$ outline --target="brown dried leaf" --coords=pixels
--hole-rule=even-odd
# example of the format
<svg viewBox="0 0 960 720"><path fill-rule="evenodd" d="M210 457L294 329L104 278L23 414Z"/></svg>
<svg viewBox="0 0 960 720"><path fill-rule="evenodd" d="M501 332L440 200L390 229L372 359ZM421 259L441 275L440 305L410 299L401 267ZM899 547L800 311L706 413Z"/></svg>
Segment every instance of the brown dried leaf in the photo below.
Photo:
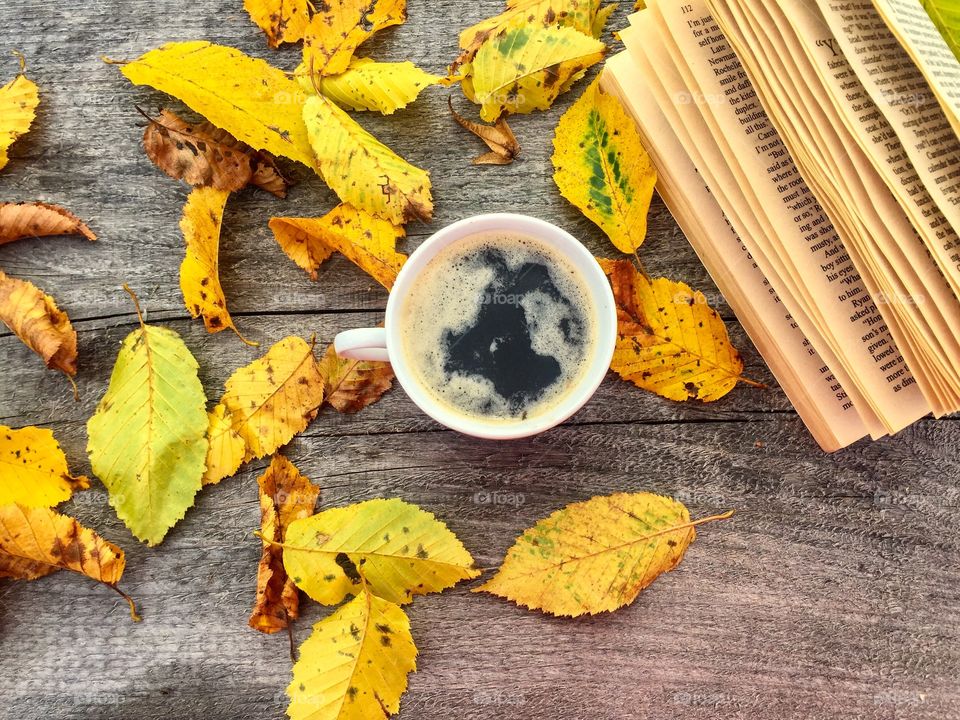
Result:
<svg viewBox="0 0 960 720"><path fill-rule="evenodd" d="M474 158L473 163L479 165L485 164L504 165L512 163L521 152L521 147L508 124L505 117L501 117L493 126L466 119L455 111L452 104L452 99L448 97L448 105L453 116L458 124L484 141L491 151Z"/></svg>
<svg viewBox="0 0 960 720"><path fill-rule="evenodd" d="M72 378L77 372L77 336L66 313L62 312L51 297L45 294L30 282L10 277L0 270L0 318L26 345L40 356L49 368L59 370Z"/></svg>
<svg viewBox="0 0 960 720"><path fill-rule="evenodd" d="M252 184L281 198L285 197L290 184L281 174L272 156L265 152L255 150L209 122L189 123L168 110L161 110L159 118L150 118L143 139L146 154L156 166L171 177L195 186L211 186L219 190L234 192Z"/></svg>
<svg viewBox="0 0 960 720"><path fill-rule="evenodd" d="M81 235L92 241L97 238L83 221L62 207L42 202L26 202L20 203L0 202L0 245L26 238L66 235Z"/></svg>
<svg viewBox="0 0 960 720"><path fill-rule="evenodd" d="M320 371L324 378L324 401L342 413L355 413L380 399L392 386L394 373L389 362L373 362L352 360L339 357L332 343L320 363Z"/></svg>
<svg viewBox="0 0 960 720"><path fill-rule="evenodd" d="M287 627L299 615L299 595L296 585L288 578L283 564L281 543L285 540L286 530L291 522L313 515L321 489L300 473L288 459L278 454L273 457L270 466L258 480L263 546L258 568L256 601L248 623L252 628L265 633L274 633Z"/></svg>

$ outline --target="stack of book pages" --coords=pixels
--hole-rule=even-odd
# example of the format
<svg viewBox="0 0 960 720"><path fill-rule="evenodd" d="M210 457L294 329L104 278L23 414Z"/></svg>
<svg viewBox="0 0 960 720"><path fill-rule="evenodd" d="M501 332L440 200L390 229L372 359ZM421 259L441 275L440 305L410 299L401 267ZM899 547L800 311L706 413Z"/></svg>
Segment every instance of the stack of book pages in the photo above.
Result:
<svg viewBox="0 0 960 720"><path fill-rule="evenodd" d="M868 435L874 439L900 430L928 414L939 416L960 410L960 111L960 65L917 0L647 0L647 8L633 15L621 36L627 50L608 60L601 84L618 97L635 120L657 170L660 194L807 426L824 450L835 450Z"/></svg>

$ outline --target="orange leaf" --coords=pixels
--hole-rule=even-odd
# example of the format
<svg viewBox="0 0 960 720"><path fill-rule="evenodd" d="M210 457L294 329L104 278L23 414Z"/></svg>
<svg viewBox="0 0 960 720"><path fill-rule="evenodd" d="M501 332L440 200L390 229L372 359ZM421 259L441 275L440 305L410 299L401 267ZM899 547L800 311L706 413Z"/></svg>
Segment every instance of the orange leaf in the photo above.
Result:
<svg viewBox="0 0 960 720"><path fill-rule="evenodd" d="M49 368L59 370L72 378L77 372L77 336L66 313L62 312L50 296L46 295L30 282L10 277L0 270L0 318L26 345L40 356Z"/></svg>
<svg viewBox="0 0 960 720"><path fill-rule="evenodd" d="M324 378L324 400L341 413L355 413L380 399L384 393L391 388L394 374L389 362L373 362L352 360L339 357L332 343L320 363L320 371Z"/></svg>
<svg viewBox="0 0 960 720"><path fill-rule="evenodd" d="M265 633L273 633L287 627L299 615L299 594L296 586L286 573L283 563L280 543L284 542L287 527L291 522L313 515L321 489L300 473L288 459L278 454L273 457L270 466L258 480L263 546L258 569L256 602L248 623L251 627Z"/></svg>
<svg viewBox="0 0 960 720"><path fill-rule="evenodd" d="M337 75L346 71L355 50L375 33L385 28L406 22L406 0L327 0L317 5L317 9L305 31L304 38L304 64L309 72L326 76Z"/></svg>
<svg viewBox="0 0 960 720"><path fill-rule="evenodd" d="M293 43L302 39L310 18L311 3L307 0L244 0L244 7L252 19L267 35L268 43L271 48L276 48L282 43Z"/></svg>
<svg viewBox="0 0 960 720"><path fill-rule="evenodd" d="M25 238L67 235L81 235L92 241L97 238L83 221L62 207L42 202L20 203L0 202L0 245Z"/></svg>

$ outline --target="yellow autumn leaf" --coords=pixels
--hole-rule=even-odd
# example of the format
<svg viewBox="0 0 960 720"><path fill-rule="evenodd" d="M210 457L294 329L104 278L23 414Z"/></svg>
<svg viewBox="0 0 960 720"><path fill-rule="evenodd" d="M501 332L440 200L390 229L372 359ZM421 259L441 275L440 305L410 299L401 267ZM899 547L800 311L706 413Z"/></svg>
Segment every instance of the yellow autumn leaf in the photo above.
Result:
<svg viewBox="0 0 960 720"><path fill-rule="evenodd" d="M310 21L311 7L310 0L244 0L244 8L250 16L252 21L262 29L267 37L269 46L275 48L284 43L293 43L302 39Z"/></svg>
<svg viewBox="0 0 960 720"><path fill-rule="evenodd" d="M21 61L21 74L0 88L0 170L8 164L8 151L13 142L28 131L35 117L35 111L39 103L39 95L37 85L23 75Z"/></svg>
<svg viewBox="0 0 960 720"><path fill-rule="evenodd" d="M219 278L219 247L222 219L229 192L211 187L197 187L191 191L186 202L180 224L186 245L186 254L180 268L180 285L186 307L193 318L202 317L206 328L211 334L230 328L246 345L258 345L243 337L237 329L226 307L226 301Z"/></svg>
<svg viewBox="0 0 960 720"><path fill-rule="evenodd" d="M391 288L407 256L394 250L397 240L406 236L403 228L342 203L321 218L297 218L275 217L270 220L269 226L282 250L299 266L308 272L313 280L317 280L317 268L337 250L387 288Z"/></svg>
<svg viewBox="0 0 960 720"><path fill-rule="evenodd" d="M555 131L553 156L554 178L562 194L605 232L619 251L632 254L639 248L646 235L648 212L656 181L656 171L644 147L634 122L617 99L603 91L596 80L562 116Z"/></svg>
<svg viewBox="0 0 960 720"><path fill-rule="evenodd" d="M293 668L293 678L286 691L291 700L286 713L292 720L383 720L399 711L400 699L407 686L407 675L416 669L417 650L410 632L410 622L401 607L363 590L353 599L328 617L315 624L311 635L300 647L298 660Z"/></svg>
<svg viewBox="0 0 960 720"><path fill-rule="evenodd" d="M416 595L442 591L462 580L476 577L480 573L473 569L473 559L454 534L430 513L399 499L376 499L344 507L325 510L309 518L293 522L287 530L283 556L288 575L314 600L327 605L338 604L349 594L358 594L365 583L373 594L399 604L411 602Z"/></svg>
<svg viewBox="0 0 960 720"><path fill-rule="evenodd" d="M297 83L284 72L259 59L253 58L234 48L212 44L206 41L170 42L122 66L121 72L134 84L151 86L180 100L212 123L253 148L291 159L313 167L314 159L302 117L301 92Z"/></svg>
<svg viewBox="0 0 960 720"><path fill-rule="evenodd" d="M505 112L522 113L548 109L562 92L583 75L587 69L602 59L606 49L603 43L589 35L568 27L546 27L524 26L505 31L486 40L480 47L471 65L473 100L481 105L480 115L485 121L494 122Z"/></svg>
<svg viewBox="0 0 960 720"><path fill-rule="evenodd" d="M304 34L304 64L308 71L322 75L336 75L346 71L355 50L375 33L385 28L406 22L406 0L325 0L316 6L318 10L313 16Z"/></svg>
<svg viewBox="0 0 960 720"><path fill-rule="evenodd" d="M509 551L497 574L473 592L488 592L511 600L522 606L560 616L577 616L615 610L630 603L661 574L675 568L696 536L695 525L729 517L732 513L691 521L687 508L681 502L655 494L642 492L598 497L568 505L524 532Z"/></svg>
<svg viewBox="0 0 960 720"><path fill-rule="evenodd" d="M426 87L444 83L445 79L422 70L411 62L378 62L368 58L354 58L343 73L333 76L315 76L316 86L306 67L302 63L295 72L298 81L306 93L319 92L343 108L356 111L374 111L389 115L413 102Z"/></svg>
<svg viewBox="0 0 960 720"><path fill-rule="evenodd" d="M381 398L383 394L391 388L394 375L391 364L387 362L361 361L340 357L331 343L320 363L321 373L325 380L324 401L342 413L353 413L358 412Z"/></svg>
<svg viewBox="0 0 960 720"><path fill-rule="evenodd" d="M313 345L298 337L290 336L273 345L264 356L236 370L226 382L223 396L210 415L211 421L208 437L210 443L204 484L215 483L235 473L242 463L274 453L305 428L316 415L322 403L324 382L314 355ZM237 437L244 447L241 456Z"/></svg>
<svg viewBox="0 0 960 720"><path fill-rule="evenodd" d="M618 311L618 337L610 369L626 380L671 400L682 401L693 398L708 402L717 400L732 390L739 380L756 385L742 377L743 361L730 341L726 327L717 312L708 305L705 296L682 283L663 278L651 279L643 275L628 260L600 260L601 264L610 279Z"/></svg>
<svg viewBox="0 0 960 720"><path fill-rule="evenodd" d="M252 628L265 633L274 633L285 628L299 616L299 593L294 583L287 577L282 560L282 543L290 522L313 515L321 490L301 473L287 458L278 454L273 457L271 463L258 481L261 516L261 534L264 539L261 557L258 567L256 601L248 623Z"/></svg>
<svg viewBox="0 0 960 720"><path fill-rule="evenodd" d="M593 36L598 39L602 36L610 17L617 8L619 3L610 3L599 8L594 16L590 31Z"/></svg>
<svg viewBox="0 0 960 720"><path fill-rule="evenodd" d="M0 425L0 505L16 503L26 507L52 507L70 498L74 491L89 487L89 479L83 476L72 476L69 472L66 458L50 429L31 427L15 429Z"/></svg>
<svg viewBox="0 0 960 720"><path fill-rule="evenodd" d="M133 601L116 587L125 569L125 557L122 550L71 518L47 508L33 508L15 504L0 505L0 578L32 580L48 575L58 570L69 570L106 585L122 596L129 605L132 619L139 621Z"/></svg>
<svg viewBox="0 0 960 720"><path fill-rule="evenodd" d="M325 181L343 202L399 225L413 219L428 221L432 218L433 206L429 173L414 166L399 156L356 123L346 112L324 96L313 95L304 102L303 116L318 171Z"/></svg>

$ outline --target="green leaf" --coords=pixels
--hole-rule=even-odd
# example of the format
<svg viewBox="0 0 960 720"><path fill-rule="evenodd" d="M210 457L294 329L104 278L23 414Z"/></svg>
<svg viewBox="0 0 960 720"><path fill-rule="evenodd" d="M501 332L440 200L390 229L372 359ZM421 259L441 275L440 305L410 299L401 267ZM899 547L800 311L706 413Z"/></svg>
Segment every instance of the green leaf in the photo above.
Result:
<svg viewBox="0 0 960 720"><path fill-rule="evenodd" d="M656 172L643 145L635 124L617 99L604 93L596 80L561 118L556 129L552 161L555 169L554 178L562 194L605 232L619 251L631 254L643 243L647 227L647 216L656 181Z"/></svg>
<svg viewBox="0 0 960 720"><path fill-rule="evenodd" d="M956 57L960 62L960 4L955 0L921 0L921 3L933 22Z"/></svg>
<svg viewBox="0 0 960 720"><path fill-rule="evenodd" d="M160 543L170 528L183 517L201 486L207 452L205 398L197 373L197 362L179 336L169 329L144 324L141 317L141 326L126 337L117 358L107 391L88 423L88 452L93 470L108 489L110 502L120 518L137 538L152 546Z"/></svg>
<svg viewBox="0 0 960 720"><path fill-rule="evenodd" d="M361 575L374 595L400 604L409 603L415 595L439 591L479 574L473 567L473 559L454 534L430 513L398 499L375 499L346 507L329 509L311 517L291 523L285 536L283 557L288 576L313 599L327 605L337 604L349 594L357 594L362 587Z"/></svg>

